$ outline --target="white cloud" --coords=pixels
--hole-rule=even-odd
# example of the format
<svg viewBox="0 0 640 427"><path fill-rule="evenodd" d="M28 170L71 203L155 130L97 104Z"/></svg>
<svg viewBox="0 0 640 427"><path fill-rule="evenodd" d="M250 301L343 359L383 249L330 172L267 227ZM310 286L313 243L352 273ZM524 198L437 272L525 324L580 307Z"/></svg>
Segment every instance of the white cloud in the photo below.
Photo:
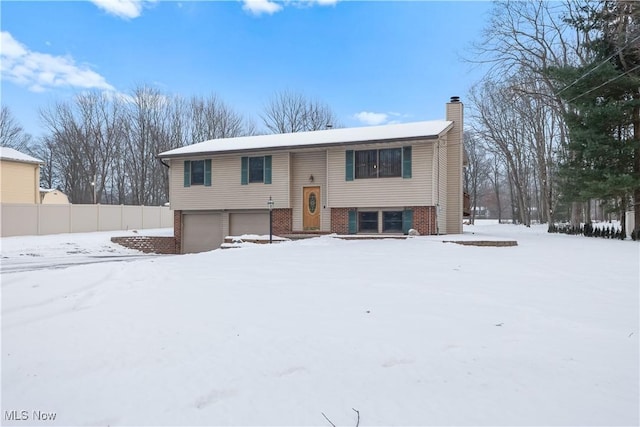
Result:
<svg viewBox="0 0 640 427"><path fill-rule="evenodd" d="M124 19L131 19L139 17L141 14L145 4L156 0L89 0L98 7L108 13Z"/></svg>
<svg viewBox="0 0 640 427"><path fill-rule="evenodd" d="M389 114L385 113L379 113L362 111L354 115L354 119L355 118L365 124L370 125L378 125L386 123L389 118Z"/></svg>
<svg viewBox="0 0 640 427"><path fill-rule="evenodd" d="M0 33L2 49L0 53L0 70L2 78L20 85L28 87L30 91L39 92L58 87L68 87L88 89L99 89L111 91L115 91L114 87L109 84L104 77L95 72L85 65L77 65L72 57L66 56L55 56L45 53L33 52L12 37L10 33L4 31Z"/></svg>
<svg viewBox="0 0 640 427"><path fill-rule="evenodd" d="M272 15L271 14L283 10L284 6L292 5L298 7L306 7L315 5L326 6L334 6L340 0L284 0L280 1L272 0L242 0L243 4L243 9L255 15L260 15L264 13Z"/></svg>
<svg viewBox="0 0 640 427"><path fill-rule="evenodd" d="M272 14L283 9L281 5L269 0L244 0L243 9L255 15L260 15L264 13L268 14Z"/></svg>

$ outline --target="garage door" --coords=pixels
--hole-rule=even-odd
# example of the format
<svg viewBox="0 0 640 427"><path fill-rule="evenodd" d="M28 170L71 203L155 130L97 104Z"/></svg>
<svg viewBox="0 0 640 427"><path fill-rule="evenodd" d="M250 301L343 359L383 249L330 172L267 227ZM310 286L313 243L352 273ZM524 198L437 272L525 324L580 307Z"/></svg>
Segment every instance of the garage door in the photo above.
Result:
<svg viewBox="0 0 640 427"><path fill-rule="evenodd" d="M229 218L230 222L230 234L234 236L239 236L245 234L269 235L269 213L268 212L257 212L231 213Z"/></svg>
<svg viewBox="0 0 640 427"><path fill-rule="evenodd" d="M183 219L183 253L194 253L218 249L223 242L222 229L222 221L221 214L213 214L184 214Z"/></svg>

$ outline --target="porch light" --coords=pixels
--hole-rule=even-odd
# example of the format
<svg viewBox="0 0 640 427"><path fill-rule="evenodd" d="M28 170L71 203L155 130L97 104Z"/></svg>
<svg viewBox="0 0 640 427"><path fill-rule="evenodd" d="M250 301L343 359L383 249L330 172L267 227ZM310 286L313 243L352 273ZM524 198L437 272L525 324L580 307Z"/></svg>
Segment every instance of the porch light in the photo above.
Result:
<svg viewBox="0 0 640 427"><path fill-rule="evenodd" d="M273 207L275 203L272 199L271 195L268 202L267 202L269 209L269 243L272 244L273 228Z"/></svg>

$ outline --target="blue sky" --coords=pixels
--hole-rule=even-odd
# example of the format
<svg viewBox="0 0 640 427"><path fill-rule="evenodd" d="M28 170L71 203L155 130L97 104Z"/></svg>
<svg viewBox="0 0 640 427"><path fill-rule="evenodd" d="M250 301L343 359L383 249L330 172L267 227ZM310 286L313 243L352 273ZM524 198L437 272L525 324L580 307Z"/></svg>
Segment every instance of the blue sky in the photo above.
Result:
<svg viewBox="0 0 640 427"><path fill-rule="evenodd" d="M403 2L318 0L301 2L273 2L269 0L231 1L160 1L97 0L64 2L1 1L2 55L1 99L27 131L37 136L43 132L37 110L58 101L70 100L75 93L90 89L127 93L140 84L149 84L166 93L187 96L217 94L235 110L253 119L261 130L260 111L276 91L291 90L327 103L346 127L444 118L444 104L455 94L464 100L469 87L481 76L481 72L462 60L471 43L479 38L492 4L485 1L409 1Z"/></svg>

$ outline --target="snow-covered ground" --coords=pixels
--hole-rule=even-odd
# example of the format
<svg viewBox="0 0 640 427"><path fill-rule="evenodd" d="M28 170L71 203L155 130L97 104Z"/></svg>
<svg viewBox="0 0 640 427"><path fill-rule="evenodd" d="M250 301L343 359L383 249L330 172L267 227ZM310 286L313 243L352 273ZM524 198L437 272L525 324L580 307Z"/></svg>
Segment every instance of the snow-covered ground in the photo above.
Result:
<svg viewBox="0 0 640 427"><path fill-rule="evenodd" d="M30 271L38 269L64 268L75 265L92 264L107 262L114 262L129 261L139 258L148 258L149 256L111 242L110 238L116 236L121 237L141 235L152 236L173 236L173 228L102 232L94 233L82 233L0 238L0 250L1 256L0 273L10 273L22 271Z"/></svg>
<svg viewBox="0 0 640 427"><path fill-rule="evenodd" d="M330 425L323 414L336 425L356 426L358 409L362 425L639 425L639 311L640 247L639 243L545 233L545 226L528 228L510 225L477 225L466 227L465 239L518 239L519 247L476 247L442 243L443 236L395 240L347 241L326 237L180 256L158 256L127 262L81 265L58 269L2 273L2 422L6 425ZM2 239L2 257L11 257L19 247L46 258L71 236ZM107 234L97 233L77 239L73 250L95 255L112 246ZM33 419L42 414L56 414L53 422Z"/></svg>

